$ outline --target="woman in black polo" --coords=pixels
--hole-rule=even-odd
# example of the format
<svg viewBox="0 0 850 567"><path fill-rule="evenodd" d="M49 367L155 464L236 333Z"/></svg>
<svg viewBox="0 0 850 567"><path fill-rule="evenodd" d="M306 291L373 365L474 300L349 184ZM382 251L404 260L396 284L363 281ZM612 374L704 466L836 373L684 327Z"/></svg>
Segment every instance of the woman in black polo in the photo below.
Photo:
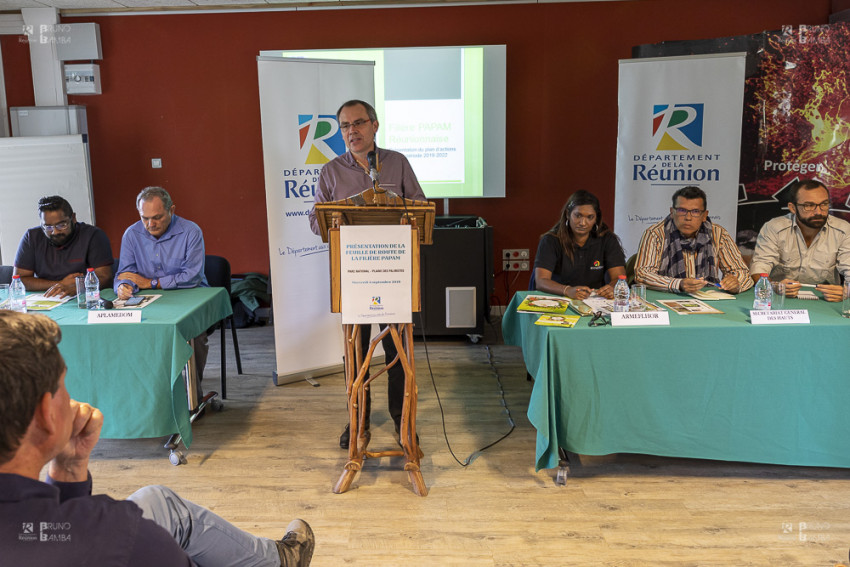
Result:
<svg viewBox="0 0 850 567"><path fill-rule="evenodd" d="M559 222L549 231L541 236L534 264L534 274L536 290L583 300L593 292L605 298L613 298L613 285L621 274L625 274L625 257L619 238L604 224L598 199L588 191L580 190L571 195L562 210Z"/></svg>

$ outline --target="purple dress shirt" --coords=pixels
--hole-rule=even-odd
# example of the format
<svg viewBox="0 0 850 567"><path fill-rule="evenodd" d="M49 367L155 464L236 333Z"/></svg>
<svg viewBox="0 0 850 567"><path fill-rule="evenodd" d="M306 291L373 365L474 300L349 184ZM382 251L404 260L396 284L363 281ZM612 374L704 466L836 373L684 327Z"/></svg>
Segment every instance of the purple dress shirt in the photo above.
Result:
<svg viewBox="0 0 850 567"><path fill-rule="evenodd" d="M350 150L326 164L321 170L315 197L315 203L340 200L357 194L371 187L373 183L369 175L356 161ZM408 199L425 201L426 198L407 158L401 153L389 149L377 148L377 158L380 186ZM314 205L309 214L311 230L316 234L320 233Z"/></svg>

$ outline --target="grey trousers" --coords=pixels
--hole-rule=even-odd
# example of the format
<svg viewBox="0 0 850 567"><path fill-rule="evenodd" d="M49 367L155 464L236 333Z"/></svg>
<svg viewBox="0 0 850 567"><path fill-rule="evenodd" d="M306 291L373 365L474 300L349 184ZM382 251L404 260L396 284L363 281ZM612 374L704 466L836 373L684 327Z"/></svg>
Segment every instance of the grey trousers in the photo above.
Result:
<svg viewBox="0 0 850 567"><path fill-rule="evenodd" d="M169 488L162 486L147 486L132 494L128 499L138 505L142 510L144 518L151 520L166 530L195 563L202 567L232 566L236 565L248 567L280 567L280 557L275 543L272 539L258 537L237 528L216 514L198 505L183 499Z"/></svg>

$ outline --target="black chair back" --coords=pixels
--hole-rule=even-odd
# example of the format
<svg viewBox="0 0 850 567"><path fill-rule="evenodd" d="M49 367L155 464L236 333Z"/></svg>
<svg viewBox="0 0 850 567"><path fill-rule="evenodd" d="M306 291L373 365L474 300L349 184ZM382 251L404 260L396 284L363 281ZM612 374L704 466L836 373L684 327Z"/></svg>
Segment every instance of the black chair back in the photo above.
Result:
<svg viewBox="0 0 850 567"><path fill-rule="evenodd" d="M11 266L2 265L0 268L0 284L10 284L12 280L13 272L14 268Z"/></svg>
<svg viewBox="0 0 850 567"><path fill-rule="evenodd" d="M229 297L231 293L231 267L229 261L224 257L212 255L205 255L204 273L208 283L212 287L224 287ZM225 336L226 322L222 319L220 328L221 342L221 399L227 399L226 377ZM237 374L243 374L236 328L231 314L225 319L229 320L237 365ZM230 301L234 302L231 296Z"/></svg>
<svg viewBox="0 0 850 567"><path fill-rule="evenodd" d="M231 268L228 260L224 257L212 255L206 255L205 260L204 273L208 282L211 287L224 287L230 295L231 292Z"/></svg>

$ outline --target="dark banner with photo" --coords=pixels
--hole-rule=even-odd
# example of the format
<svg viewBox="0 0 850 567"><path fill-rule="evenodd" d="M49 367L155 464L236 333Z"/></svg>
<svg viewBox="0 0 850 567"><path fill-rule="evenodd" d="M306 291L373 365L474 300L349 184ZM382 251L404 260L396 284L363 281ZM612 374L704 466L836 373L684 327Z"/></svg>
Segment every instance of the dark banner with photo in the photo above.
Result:
<svg viewBox="0 0 850 567"><path fill-rule="evenodd" d="M850 79L850 59L847 55L847 47L850 43L850 23L836 23L831 25L786 27L781 30L731 38L665 43L635 47L634 57L651 57L746 51L747 57L738 199L737 241L743 250L752 249L758 231L766 221L787 212L787 192L790 184L798 179L817 178L829 188L832 202L831 214L850 220Z"/></svg>

